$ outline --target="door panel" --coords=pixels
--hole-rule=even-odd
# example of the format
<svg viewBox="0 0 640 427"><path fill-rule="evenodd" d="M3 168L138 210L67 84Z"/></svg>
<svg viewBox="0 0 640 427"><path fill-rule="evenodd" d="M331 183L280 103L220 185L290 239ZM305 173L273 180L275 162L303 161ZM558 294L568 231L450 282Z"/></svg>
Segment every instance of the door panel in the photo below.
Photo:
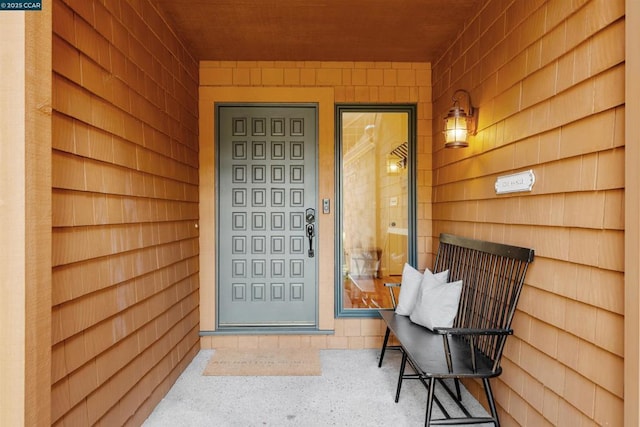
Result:
<svg viewBox="0 0 640 427"><path fill-rule="evenodd" d="M315 234L315 218L310 222L305 215L307 208L315 209L317 197L316 172L316 108L311 106L223 106L218 106L218 283L218 323L219 327L250 326L312 326L316 324L317 312L317 256L308 249L314 249L316 242L315 236L308 237L307 227L311 225Z"/></svg>

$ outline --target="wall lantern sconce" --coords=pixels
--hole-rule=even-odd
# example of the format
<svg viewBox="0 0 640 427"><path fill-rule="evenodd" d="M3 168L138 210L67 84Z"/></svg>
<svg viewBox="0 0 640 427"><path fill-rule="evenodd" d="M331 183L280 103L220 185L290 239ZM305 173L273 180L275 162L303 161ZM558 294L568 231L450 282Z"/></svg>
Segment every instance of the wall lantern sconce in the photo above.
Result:
<svg viewBox="0 0 640 427"><path fill-rule="evenodd" d="M447 115L444 119L445 148L461 148L468 147L467 139L468 135L475 135L477 131L477 117L476 110L472 105L470 95L468 91L460 89L455 92L452 98L453 104ZM465 99L467 110L466 112L460 105L460 101Z"/></svg>

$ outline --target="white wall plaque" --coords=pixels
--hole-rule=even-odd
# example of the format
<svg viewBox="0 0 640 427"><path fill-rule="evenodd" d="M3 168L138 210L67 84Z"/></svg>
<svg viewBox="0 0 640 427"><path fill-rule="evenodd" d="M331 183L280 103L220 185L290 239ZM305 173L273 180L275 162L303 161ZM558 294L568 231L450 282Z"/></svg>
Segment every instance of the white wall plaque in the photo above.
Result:
<svg viewBox="0 0 640 427"><path fill-rule="evenodd" d="M533 170L529 170L527 171L519 172L517 173L498 177L496 180L495 187L496 194L501 194L517 192L531 191L535 181L535 176Z"/></svg>

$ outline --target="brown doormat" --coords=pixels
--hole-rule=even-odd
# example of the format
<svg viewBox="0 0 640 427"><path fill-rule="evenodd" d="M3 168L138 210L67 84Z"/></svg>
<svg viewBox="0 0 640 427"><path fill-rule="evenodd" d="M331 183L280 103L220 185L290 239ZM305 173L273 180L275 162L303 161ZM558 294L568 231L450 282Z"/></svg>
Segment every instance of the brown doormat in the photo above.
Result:
<svg viewBox="0 0 640 427"><path fill-rule="evenodd" d="M223 348L215 350L202 375L213 376L321 376L321 369L319 349L230 349Z"/></svg>

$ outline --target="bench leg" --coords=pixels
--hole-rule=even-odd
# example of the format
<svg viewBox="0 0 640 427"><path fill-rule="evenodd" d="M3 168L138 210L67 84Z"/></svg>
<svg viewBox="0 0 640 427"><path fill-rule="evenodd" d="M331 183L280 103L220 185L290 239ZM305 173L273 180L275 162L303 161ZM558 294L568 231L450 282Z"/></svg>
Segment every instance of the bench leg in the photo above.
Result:
<svg viewBox="0 0 640 427"><path fill-rule="evenodd" d="M431 377L427 379L428 383L428 393L426 410L425 421L425 426L430 427L432 414L435 392L435 384L436 386L435 378Z"/></svg>
<svg viewBox="0 0 640 427"><path fill-rule="evenodd" d="M496 427L500 427L500 424L493 395L489 380L489 378L483 378L484 387L491 413L491 414L495 421L494 422Z"/></svg>
<svg viewBox="0 0 640 427"><path fill-rule="evenodd" d="M396 404L399 400L400 393L404 374L405 369L407 360L407 356L405 352L402 352L402 358L399 375L396 394L395 399Z"/></svg>
<svg viewBox="0 0 640 427"><path fill-rule="evenodd" d="M386 349L390 333L390 330L387 326L384 339L379 359L378 367L380 368L382 364Z"/></svg>
<svg viewBox="0 0 640 427"><path fill-rule="evenodd" d="M454 380L456 391L456 396L459 402L460 401L462 400L459 379L455 378Z"/></svg>

